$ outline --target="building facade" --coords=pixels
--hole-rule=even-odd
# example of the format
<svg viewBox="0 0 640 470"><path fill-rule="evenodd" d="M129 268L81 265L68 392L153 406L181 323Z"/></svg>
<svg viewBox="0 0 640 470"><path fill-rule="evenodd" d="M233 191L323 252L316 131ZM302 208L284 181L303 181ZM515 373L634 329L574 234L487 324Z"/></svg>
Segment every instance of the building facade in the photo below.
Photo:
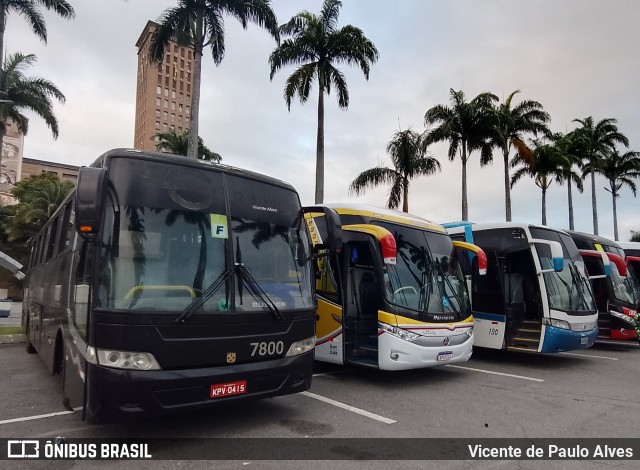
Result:
<svg viewBox="0 0 640 470"><path fill-rule="evenodd" d="M6 133L3 139L1 164L0 173L0 205L8 205L14 202L10 192L16 182L19 181L22 169L22 157L24 145L24 135L18 129L15 123L9 119L6 123Z"/></svg>
<svg viewBox="0 0 640 470"><path fill-rule="evenodd" d="M79 169L80 167L72 165L50 162L28 158L22 158L22 168L20 180L26 179L33 175L36 175L44 173L53 173L57 175L61 181L69 181L75 185L77 180Z"/></svg>
<svg viewBox="0 0 640 470"><path fill-rule="evenodd" d="M149 20L136 43L138 50L138 60L134 142L134 148L155 151L156 133L172 130L179 132L188 132L193 81L193 50L189 47L182 47L172 40L167 47L164 59L161 63L150 62L149 55L150 46L154 32L159 25Z"/></svg>

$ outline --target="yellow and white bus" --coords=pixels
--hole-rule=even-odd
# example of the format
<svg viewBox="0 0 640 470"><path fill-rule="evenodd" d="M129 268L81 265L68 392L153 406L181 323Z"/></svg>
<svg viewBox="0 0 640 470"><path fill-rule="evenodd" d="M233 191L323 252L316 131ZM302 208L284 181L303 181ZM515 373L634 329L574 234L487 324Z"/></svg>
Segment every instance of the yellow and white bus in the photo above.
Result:
<svg viewBox="0 0 640 470"><path fill-rule="evenodd" d="M473 320L465 279L458 263L458 256L477 256L480 273L486 270L486 257L483 251L473 244L452 241L441 226L424 219L404 213L370 206L350 204L327 204L339 216L342 227L342 249L340 253L318 260L316 335L315 360L341 364L352 364L387 370L413 369L466 361L471 357L473 342ZM313 244L323 244L326 225L324 205L305 210Z"/></svg>

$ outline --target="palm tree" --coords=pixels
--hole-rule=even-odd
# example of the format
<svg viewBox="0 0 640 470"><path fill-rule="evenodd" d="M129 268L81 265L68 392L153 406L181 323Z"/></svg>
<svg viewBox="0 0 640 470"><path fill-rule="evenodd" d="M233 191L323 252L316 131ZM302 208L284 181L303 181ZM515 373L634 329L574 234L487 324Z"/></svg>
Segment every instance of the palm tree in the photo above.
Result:
<svg viewBox="0 0 640 470"><path fill-rule="evenodd" d="M430 175L441 169L440 164L436 158L427 156L426 138L424 134L420 134L409 129L396 132L387 146L387 152L391 157L395 169L380 166L364 171L351 182L349 190L358 194L363 193L367 187L372 187L385 183L391 185L387 207L391 209L396 209L403 200L403 212L408 212L408 194L410 179L420 175Z"/></svg>
<svg viewBox="0 0 640 470"><path fill-rule="evenodd" d="M50 218L73 188L73 183L66 181L60 181L56 175L46 173L39 175L33 176L16 184L11 190L12 194L19 202L15 207L12 219L5 228L5 232L9 241L25 241L37 234L46 221Z"/></svg>
<svg viewBox="0 0 640 470"><path fill-rule="evenodd" d="M376 62L379 56L378 50L359 28L349 25L340 28L336 27L342 2L338 0L325 0L319 16L306 11L300 12L279 28L281 36L291 36L282 42L271 54L269 60L271 68L270 78L272 79L277 71L288 65L300 66L287 79L284 91L284 97L289 111L293 97L298 94L303 105L309 97L313 82L317 79L318 85L318 108L315 203L322 203L324 198L324 94L329 94L332 86L336 87L338 104L341 109L348 109L349 97L345 76L336 68L335 64L357 65L361 70L368 81L370 65Z"/></svg>
<svg viewBox="0 0 640 470"><path fill-rule="evenodd" d="M32 78L25 77L23 70L36 61L36 56L32 54L26 55L18 52L7 57L5 65L0 71L0 93L5 99L0 102L0 150L6 133L8 119L15 122L19 131L25 136L28 131L28 118L21 112L28 110L43 118L53 134L54 140L59 136L58 122L53 112L52 97L64 104L66 98L53 83L45 79L36 77ZM2 165L0 152L0 171Z"/></svg>
<svg viewBox="0 0 640 470"><path fill-rule="evenodd" d="M504 171L505 209L507 222L512 221L509 164L511 146L526 160L532 158L532 152L524 141L524 135L530 133L537 137L539 133L547 136L549 132L547 125L550 119L549 114L542 109L542 105L538 102L533 100L524 100L515 106L512 102L515 95L521 91L515 90L501 103L495 108L496 122L494 145L500 149L503 155Z"/></svg>
<svg viewBox="0 0 640 470"><path fill-rule="evenodd" d="M463 90L457 91L450 89L450 98L451 106L437 105L429 109L425 114L425 127L438 123L439 126L429 131L426 143L432 143L442 141L449 141L448 158L454 160L459 149L462 165L462 220L468 221L467 183L467 175L466 168L471 152L480 149L482 166L491 161L492 138L494 138L495 121L494 104L499 99L491 93L481 93L467 103Z"/></svg>
<svg viewBox="0 0 640 470"><path fill-rule="evenodd" d="M156 142L156 150L163 152L186 156L188 151L189 131L180 132L173 129L165 132L159 132L155 134ZM198 137L198 159L202 160L220 162L222 158L218 153L212 151L205 146L202 138Z"/></svg>
<svg viewBox="0 0 640 470"><path fill-rule="evenodd" d="M223 14L227 14L237 19L246 30L249 21L266 29L274 38L278 39L278 26L276 16L270 5L270 0L178 0L178 6L165 10L160 20L160 24L151 41L150 54L151 61L161 62L164 58L166 47L173 38L181 45L193 47L194 56L193 69L193 86L191 98L191 118L189 122L189 135L188 156L196 160L198 152L198 136L201 77L201 66L203 50L210 45L215 65L219 65L223 59L225 51Z"/></svg>
<svg viewBox="0 0 640 470"><path fill-rule="evenodd" d="M566 180L567 184L569 221L569 229L574 231L574 215L572 193L572 183L574 183L581 194L584 190L583 179L574 169L574 165L580 166L581 159L576 152L575 136L571 133L564 135L560 133L556 133L551 136L551 140L560 153L564 155L567 160L567 165L561 168L557 180L558 184L563 185Z"/></svg>
<svg viewBox="0 0 640 470"><path fill-rule="evenodd" d="M42 13L38 7L43 7L48 10L52 10L63 18L74 19L75 13L71 5L66 0L0 0L0 64L3 64L4 54L4 36L7 17L11 11L16 12L25 18L30 24L34 33L46 44L47 40L47 32L45 22Z"/></svg>
<svg viewBox="0 0 640 470"><path fill-rule="evenodd" d="M562 179L565 169L570 163L569 159L555 146L549 143L543 143L538 140L533 140L533 161L526 160L522 155L518 154L512 159L511 164L512 168L520 166L513 174L511 180L511 187L524 176L529 175L533 177L535 183L542 191L542 214L541 221L543 225L546 225L546 192L555 179Z"/></svg>
<svg viewBox="0 0 640 470"><path fill-rule="evenodd" d="M606 155L602 160L600 165L599 172L605 176L609 183L610 189L604 188L612 195L614 231L614 237L617 242L618 238L617 211L616 199L620 196L619 191L624 185L628 186L631 190L635 198L636 195L636 185L632 178L640 177L640 152L630 151L621 154L616 149Z"/></svg>
<svg viewBox="0 0 640 470"><path fill-rule="evenodd" d="M590 173L591 176L593 227L594 234L598 236L598 229L597 206L595 184L595 173L599 172L600 163L603 156L609 152L614 150L617 143L628 147L629 142L626 136L619 132L616 120L611 118L604 119L595 124L593 118L590 116L584 119L575 119L574 122L578 122L583 126L574 130L581 157L583 161L583 177Z"/></svg>

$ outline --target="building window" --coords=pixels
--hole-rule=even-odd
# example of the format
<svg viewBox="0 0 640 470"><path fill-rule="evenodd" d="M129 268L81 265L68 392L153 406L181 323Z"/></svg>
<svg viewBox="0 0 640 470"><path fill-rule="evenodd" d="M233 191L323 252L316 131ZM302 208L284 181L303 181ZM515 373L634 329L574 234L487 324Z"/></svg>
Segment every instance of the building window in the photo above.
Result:
<svg viewBox="0 0 640 470"><path fill-rule="evenodd" d="M161 98L157 97L156 102L156 106L159 107L161 106Z"/></svg>
<svg viewBox="0 0 640 470"><path fill-rule="evenodd" d="M161 87L159 84L157 87L157 94L159 94L160 96L161 92Z"/></svg>
<svg viewBox="0 0 640 470"><path fill-rule="evenodd" d="M183 111L183 106L184 105L180 104L178 106L178 111L181 112Z"/></svg>
<svg viewBox="0 0 640 470"><path fill-rule="evenodd" d="M170 74L170 67L171 66L167 65L165 67L165 74L168 75Z"/></svg>
<svg viewBox="0 0 640 470"><path fill-rule="evenodd" d="M186 90L188 94L189 94L191 90L191 86L190 83L187 83L187 85Z"/></svg>
<svg viewBox="0 0 640 470"><path fill-rule="evenodd" d="M176 108L176 104L175 102L171 102L171 108L174 112Z"/></svg>
<svg viewBox="0 0 640 470"><path fill-rule="evenodd" d="M186 106L185 111L186 109L186 114L189 115L190 113L190 107L188 106Z"/></svg>
<svg viewBox="0 0 640 470"><path fill-rule="evenodd" d="M174 122L175 122L175 114L172 113L171 116L171 121Z"/></svg>
<svg viewBox="0 0 640 470"><path fill-rule="evenodd" d="M167 88L165 88L164 93L164 94L167 98L169 95L169 89Z"/></svg>
<svg viewBox="0 0 640 470"><path fill-rule="evenodd" d="M175 99L176 97L176 93L175 90L172 90L172 99L176 100Z"/></svg>
<svg viewBox="0 0 640 470"><path fill-rule="evenodd" d="M164 100L164 108L167 109L168 109L169 105L169 101L168 100Z"/></svg>
<svg viewBox="0 0 640 470"><path fill-rule="evenodd" d="M190 50L188 50L188 52L187 56L188 60L191 60L192 56L192 51Z"/></svg>
<svg viewBox="0 0 640 470"><path fill-rule="evenodd" d="M156 110L156 118L158 118L159 120L160 116L160 110Z"/></svg>
<svg viewBox="0 0 640 470"><path fill-rule="evenodd" d="M160 128L160 123L157 121L156 120L155 126L156 130L159 130Z"/></svg>
<svg viewBox="0 0 640 470"><path fill-rule="evenodd" d="M165 111L163 114L163 117L165 121L167 120L168 116L168 112Z"/></svg>

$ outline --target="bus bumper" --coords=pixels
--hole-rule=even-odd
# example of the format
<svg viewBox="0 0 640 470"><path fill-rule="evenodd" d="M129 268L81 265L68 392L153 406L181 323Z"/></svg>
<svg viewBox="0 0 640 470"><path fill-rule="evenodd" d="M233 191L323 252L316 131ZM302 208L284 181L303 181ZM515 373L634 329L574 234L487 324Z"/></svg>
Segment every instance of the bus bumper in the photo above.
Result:
<svg viewBox="0 0 640 470"><path fill-rule="evenodd" d="M552 353L589 348L593 345L597 336L598 328L588 331L578 332L552 326L546 324L543 345L541 353Z"/></svg>
<svg viewBox="0 0 640 470"><path fill-rule="evenodd" d="M612 340L617 340L624 341L633 340L637 339L637 335L634 329L623 329L625 328L617 329L613 329L613 327L610 331L610 336Z"/></svg>
<svg viewBox="0 0 640 470"><path fill-rule="evenodd" d="M453 345L446 345L443 336L443 344L437 347L433 346L427 347L418 345L384 332L378 338L378 346L379 370L402 370L431 367L468 361L471 357L473 344L473 336L464 335L467 339L461 344Z"/></svg>
<svg viewBox="0 0 640 470"><path fill-rule="evenodd" d="M300 392L310 388L313 371L313 351L298 356L269 361L229 366L178 370L139 371L110 368L89 363L87 373L87 398L84 418L91 422L102 422L117 421L144 414L157 414L205 408L243 400L264 398ZM245 393L211 398L212 386L246 380Z"/></svg>

